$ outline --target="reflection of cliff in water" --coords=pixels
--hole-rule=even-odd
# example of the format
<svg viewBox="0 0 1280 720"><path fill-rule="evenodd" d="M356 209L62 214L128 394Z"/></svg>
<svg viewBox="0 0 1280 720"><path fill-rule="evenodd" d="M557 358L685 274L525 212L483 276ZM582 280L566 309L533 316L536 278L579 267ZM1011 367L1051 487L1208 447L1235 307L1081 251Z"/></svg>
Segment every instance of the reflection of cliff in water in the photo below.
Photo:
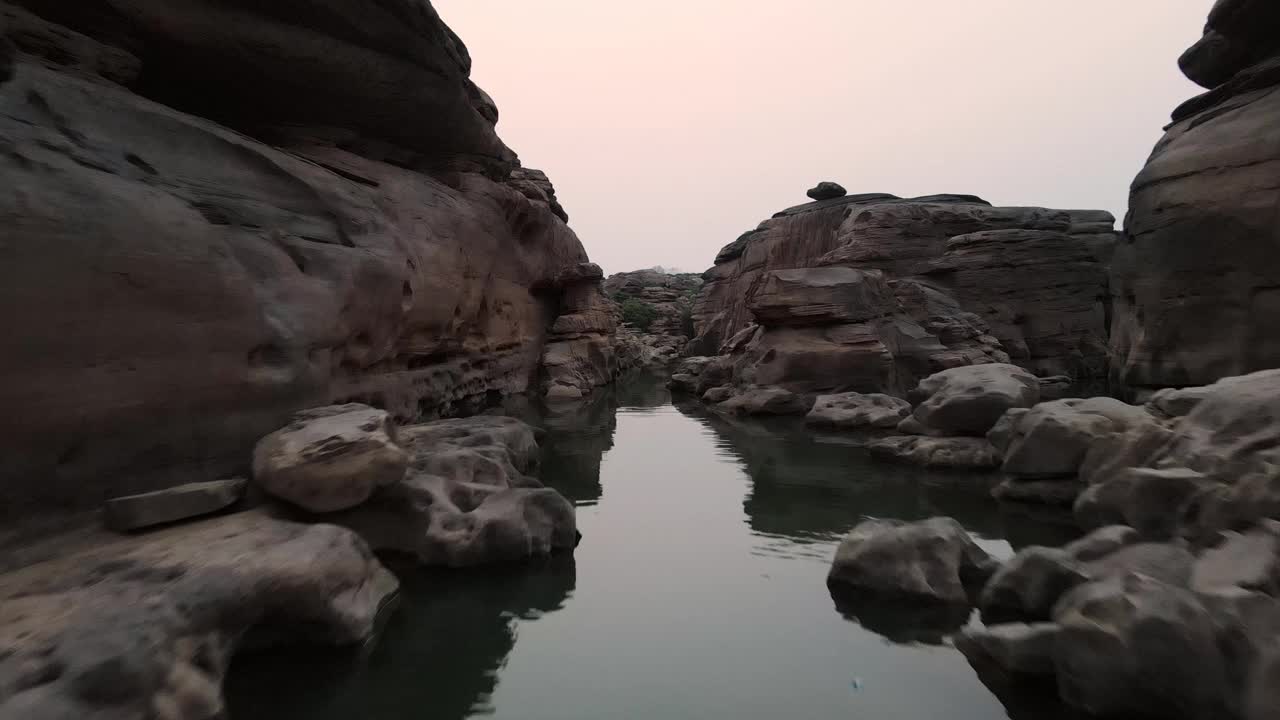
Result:
<svg viewBox="0 0 1280 720"><path fill-rule="evenodd" d="M832 540L846 532L865 516L913 520L939 516L951 516L982 537L1008 539L1016 548L1028 544L1061 544L1076 532L1069 524L1046 523L1043 519L1006 512L988 494L998 476L978 473L941 473L911 466L876 461L847 438L817 435L797 420L743 420L717 415L695 405L681 405L682 412L701 419L721 437L721 449L741 459L751 480L751 490L743 504L753 531L800 541Z"/></svg>
<svg viewBox="0 0 1280 720"><path fill-rule="evenodd" d="M250 654L235 658L226 685L230 717L236 720L407 720L411 719L458 720L484 710L498 682L496 675L516 643L514 622L561 609L575 586L575 570L572 557L560 557L519 570L504 568L488 571L402 571L402 598L370 650L344 652L313 649L293 649Z"/></svg>

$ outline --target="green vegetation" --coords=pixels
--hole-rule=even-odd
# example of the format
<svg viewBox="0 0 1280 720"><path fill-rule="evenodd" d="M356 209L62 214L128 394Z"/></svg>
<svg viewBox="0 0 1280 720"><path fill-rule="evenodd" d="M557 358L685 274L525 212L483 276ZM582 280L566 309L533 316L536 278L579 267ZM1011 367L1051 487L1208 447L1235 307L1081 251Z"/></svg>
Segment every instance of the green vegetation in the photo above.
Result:
<svg viewBox="0 0 1280 720"><path fill-rule="evenodd" d="M648 332L654 321L658 316L658 310L653 306L634 298L626 298L621 301L622 321L642 332Z"/></svg>

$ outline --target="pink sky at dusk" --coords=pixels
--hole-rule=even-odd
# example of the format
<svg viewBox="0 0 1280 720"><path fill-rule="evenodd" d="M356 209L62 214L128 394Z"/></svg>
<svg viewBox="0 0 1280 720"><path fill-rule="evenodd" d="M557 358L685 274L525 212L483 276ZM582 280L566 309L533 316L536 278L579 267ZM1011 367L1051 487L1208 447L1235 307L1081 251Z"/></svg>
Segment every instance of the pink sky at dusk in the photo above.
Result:
<svg viewBox="0 0 1280 720"><path fill-rule="evenodd" d="M474 59L473 78L494 97L500 111L499 133L528 166L547 171L592 259L610 273L659 265L699 272L710 266L718 249L783 207L805 202L804 191L821 179L837 180L851 192L888 192L904 196L946 192L977 194L996 204L1109 209L1122 218L1129 184L1159 137L1173 107L1199 90L1177 71L1176 57L1198 38L1212 0L912 0L649 0L643 3L612 0L434 0L441 15L466 42Z"/></svg>

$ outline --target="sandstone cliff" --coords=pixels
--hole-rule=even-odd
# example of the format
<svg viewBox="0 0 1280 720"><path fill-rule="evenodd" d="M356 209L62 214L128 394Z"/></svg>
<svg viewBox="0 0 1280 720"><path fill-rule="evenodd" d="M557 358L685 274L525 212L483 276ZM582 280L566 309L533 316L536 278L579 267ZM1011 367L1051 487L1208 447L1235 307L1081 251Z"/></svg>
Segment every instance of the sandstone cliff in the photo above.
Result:
<svg viewBox="0 0 1280 720"><path fill-rule="evenodd" d="M902 394L921 378L949 367L1010 360L1041 375L1069 375L1082 384L1099 380L1106 375L1106 264L1114 242L1113 219L1107 212L994 207L974 196L942 195L904 200L884 193L827 198L782 211L721 250L694 307L695 337L692 354L735 354L735 381L752 385L778 385L796 392L847 390Z"/></svg>
<svg viewBox="0 0 1280 720"><path fill-rule="evenodd" d="M1112 285L1115 311L1112 333L1116 378L1133 389L1208 384L1222 377L1280 366L1280 228L1275 221L1280 160L1280 133L1275 129L1280 110L1280 12L1273 3L1250 0L1220 0L1213 6L1203 38L1179 60L1187 77L1211 90L1176 109L1170 126L1132 186L1125 238L1117 253Z"/></svg>
<svg viewBox="0 0 1280 720"><path fill-rule="evenodd" d="M387 408L401 419L450 415L528 388L573 396L609 380L613 371L611 318L599 281L545 174L523 168L495 133L497 107L470 79L467 50L425 0L359 1L317 0L256 4L232 0L7 0L0 7L0 171L0 300L6 331L0 342L0 402L12 410L0 424L0 506L13 513L29 505L96 506L104 497L242 470L254 442L303 407L357 400Z"/></svg>

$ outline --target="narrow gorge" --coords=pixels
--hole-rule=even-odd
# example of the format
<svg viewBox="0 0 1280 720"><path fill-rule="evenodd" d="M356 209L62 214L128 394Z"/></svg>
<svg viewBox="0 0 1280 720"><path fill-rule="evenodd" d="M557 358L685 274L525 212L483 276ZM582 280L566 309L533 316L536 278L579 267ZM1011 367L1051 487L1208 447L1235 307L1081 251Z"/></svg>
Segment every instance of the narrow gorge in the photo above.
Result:
<svg viewBox="0 0 1280 720"><path fill-rule="evenodd" d="M1280 13L1261 0L1216 0L1202 35L1177 63L1206 92L1181 104L1132 185L1122 222L1110 210L1003 205L960 192L909 197L842 187L856 177L815 178L805 201L708 245L705 273L596 265L611 240L570 229L578 201L501 140L498 104L472 80L472 55L429 0L0 0L0 305L8 326L0 348L0 610L0 720L274 720L663 717L1254 720L1280 718L1280 280L1274 170L1280 159ZM583 118L548 77L543 103L564 104L564 123L614 124L605 107ZM667 234L685 209L642 207L625 187L610 189ZM618 142L667 142L618 124Z"/></svg>

